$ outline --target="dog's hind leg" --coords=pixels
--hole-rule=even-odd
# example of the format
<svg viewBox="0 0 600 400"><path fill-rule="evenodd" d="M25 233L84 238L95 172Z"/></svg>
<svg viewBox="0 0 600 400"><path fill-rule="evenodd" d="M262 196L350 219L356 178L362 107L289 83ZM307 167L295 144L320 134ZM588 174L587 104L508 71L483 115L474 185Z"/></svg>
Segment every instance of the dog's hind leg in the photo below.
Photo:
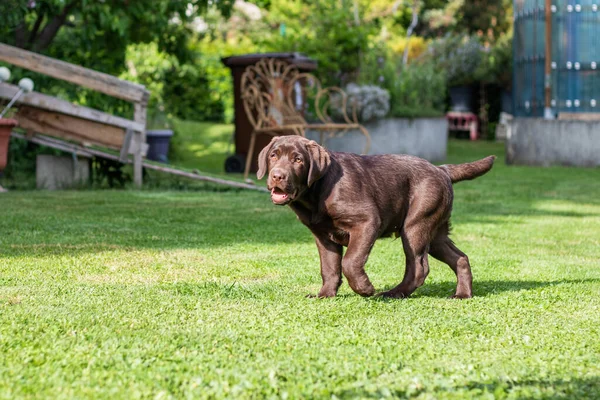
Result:
<svg viewBox="0 0 600 400"><path fill-rule="evenodd" d="M472 274L471 269L467 255L457 248L448 236L448 228L446 225L438 234L436 238L432 242L430 247L429 254L435 258L449 265L455 273L457 277L457 285L455 293L452 297L462 299L472 297Z"/></svg>
<svg viewBox="0 0 600 400"><path fill-rule="evenodd" d="M394 288L386 292L381 293L381 296L395 298L405 298L411 295L418 287L422 286L429 272L428 253L427 254L428 246L426 236L419 233L420 229L415 229L401 234L402 238L406 261L404 278L400 284Z"/></svg>
<svg viewBox="0 0 600 400"><path fill-rule="evenodd" d="M386 292L381 293L382 296L396 298L405 298L409 296L419 287L423 285L429 273L428 253L429 249L429 243L436 229L439 219L439 213L431 214L427 216L422 212L416 212L409 216L405 222L403 231L400 234L402 241L406 260L404 277L401 283L394 288Z"/></svg>
<svg viewBox="0 0 600 400"><path fill-rule="evenodd" d="M428 197L415 202L404 222L403 228L400 234L403 244L406 261L404 278L400 284L394 288L381 294L382 296L396 298L404 298L409 296L419 287L423 285L429 273L428 255L430 243L448 211L448 207L440 207L446 200L446 193L442 191L430 192Z"/></svg>

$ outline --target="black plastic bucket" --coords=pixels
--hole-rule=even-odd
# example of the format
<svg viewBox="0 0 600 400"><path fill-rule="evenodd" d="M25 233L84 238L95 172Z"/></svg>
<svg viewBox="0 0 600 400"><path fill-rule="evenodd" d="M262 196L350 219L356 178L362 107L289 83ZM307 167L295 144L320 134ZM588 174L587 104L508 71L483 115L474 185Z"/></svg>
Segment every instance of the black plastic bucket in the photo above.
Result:
<svg viewBox="0 0 600 400"><path fill-rule="evenodd" d="M164 163L168 163L168 156L170 140L173 135L173 130L147 130L146 133L146 141L149 147L147 154L147 159Z"/></svg>

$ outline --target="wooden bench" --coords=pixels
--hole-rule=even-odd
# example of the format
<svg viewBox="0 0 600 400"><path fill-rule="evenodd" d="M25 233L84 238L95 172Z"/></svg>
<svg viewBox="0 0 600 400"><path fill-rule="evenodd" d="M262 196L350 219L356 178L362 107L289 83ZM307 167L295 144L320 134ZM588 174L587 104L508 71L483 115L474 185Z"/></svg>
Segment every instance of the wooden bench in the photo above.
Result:
<svg viewBox="0 0 600 400"><path fill-rule="evenodd" d="M263 133L272 136L283 135L296 135L305 136L308 130L318 131L320 135L320 143L324 144L327 138L340 136L351 130L359 130L365 137L365 146L363 152L367 153L370 147L370 136L366 128L358 122L355 102L349 103L347 94L340 87L322 87L318 79L312 74L300 72L296 66L282 60L272 59L262 59L254 65L247 67L241 78L241 95L246 114L253 128L244 172L244 180L248 177L255 150L256 136ZM308 111L313 111L318 122L307 122L304 116ZM308 100L313 100L311 107Z"/></svg>
<svg viewBox="0 0 600 400"><path fill-rule="evenodd" d="M127 162L129 154L133 154L134 174L134 182L139 188L142 184L142 167L147 148L145 141L146 109L150 93L144 86L116 78L116 77L18 48L0 43L0 60L7 63L100 92L133 103L134 107L133 119L122 118L94 109L73 104L65 100L35 92L26 93L17 100L18 111L14 117L19 122L19 127L25 129L28 133L24 138L31 141L38 141L49 136L46 140L55 140L51 137L73 141L83 146L96 145L120 151L119 161ZM0 83L0 99L10 99L20 90L17 86L6 83ZM46 136L36 138L39 133Z"/></svg>

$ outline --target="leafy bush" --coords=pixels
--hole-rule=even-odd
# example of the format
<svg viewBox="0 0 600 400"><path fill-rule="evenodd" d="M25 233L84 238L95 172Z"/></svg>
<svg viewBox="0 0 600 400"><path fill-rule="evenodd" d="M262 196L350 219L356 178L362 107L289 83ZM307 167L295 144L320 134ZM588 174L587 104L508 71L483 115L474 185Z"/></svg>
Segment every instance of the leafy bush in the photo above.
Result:
<svg viewBox="0 0 600 400"><path fill-rule="evenodd" d="M204 64L197 62L191 55L189 62L181 63L175 56L160 50L157 43L144 43L128 46L126 56L127 71L120 77L145 85L151 93L149 105L149 113L154 114L159 108L167 113L185 119L200 119L210 121L222 121L224 117L224 106L210 86L210 76L206 73Z"/></svg>
<svg viewBox="0 0 600 400"><path fill-rule="evenodd" d="M271 5L271 11L267 17L267 22L273 26L279 26L283 30L273 31L269 37L262 32L257 40L261 42L266 50L280 52L301 52L318 61L318 76L325 86L343 86L356 80L357 71L361 68L364 55L370 51L371 37L377 30L376 23L364 21L358 25L355 20L353 5L349 2L334 2L328 1L306 2L293 2L278 0L272 0Z"/></svg>
<svg viewBox="0 0 600 400"><path fill-rule="evenodd" d="M442 116L445 110L446 86L446 78L444 72L437 69L432 63L427 62L425 63L413 63L401 69L390 88L391 98L391 115L395 117L409 118L426 117L437 117Z"/></svg>
<svg viewBox="0 0 600 400"><path fill-rule="evenodd" d="M223 122L224 114L224 105L217 99L213 98L208 78L204 72L197 66L190 64L186 64L176 68L172 69L167 73L165 82L164 95L165 100L168 111L179 118L187 119Z"/></svg>
<svg viewBox="0 0 600 400"><path fill-rule="evenodd" d="M241 37L233 36L225 39L221 36L213 37L206 35L205 37L192 43L192 47L199 56L197 57L196 64L200 67L208 82L210 101L214 103L220 103L223 107L223 120L226 122L232 122L234 117L233 102L234 104L233 81L231 75L231 70L221 62L221 58L233 55L238 55L246 53L260 52L261 50L246 37ZM203 120L196 117L195 120Z"/></svg>
<svg viewBox="0 0 600 400"><path fill-rule="evenodd" d="M512 80L512 32L501 36L496 43L484 52L479 66L476 72L476 77L481 81L487 83L495 83L506 89L510 88Z"/></svg>
<svg viewBox="0 0 600 400"><path fill-rule="evenodd" d="M402 64L402 55L397 55L382 45L377 47L364 58L364 66L359 77L359 82L363 84L375 84L387 90L390 95L390 116L402 118L437 117L443 115L445 108L446 91L447 87L445 73L438 68L435 63L423 58L412 62L407 65Z"/></svg>

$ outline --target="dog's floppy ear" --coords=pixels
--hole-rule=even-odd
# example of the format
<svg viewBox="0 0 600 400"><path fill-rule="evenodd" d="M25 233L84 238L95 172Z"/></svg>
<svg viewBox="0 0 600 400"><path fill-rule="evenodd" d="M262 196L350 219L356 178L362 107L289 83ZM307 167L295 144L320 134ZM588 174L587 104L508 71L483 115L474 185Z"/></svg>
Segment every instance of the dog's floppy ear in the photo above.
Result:
<svg viewBox="0 0 600 400"><path fill-rule="evenodd" d="M307 184L309 188L312 184L322 177L323 177L331 162L329 154L326 149L321 146L314 141L310 140L306 145L308 152L310 160L310 165L308 175L308 179Z"/></svg>
<svg viewBox="0 0 600 400"><path fill-rule="evenodd" d="M274 144L281 137L274 136L269 144L263 148L258 157L258 164L257 179L261 179L266 173L268 169L268 161L269 155Z"/></svg>

